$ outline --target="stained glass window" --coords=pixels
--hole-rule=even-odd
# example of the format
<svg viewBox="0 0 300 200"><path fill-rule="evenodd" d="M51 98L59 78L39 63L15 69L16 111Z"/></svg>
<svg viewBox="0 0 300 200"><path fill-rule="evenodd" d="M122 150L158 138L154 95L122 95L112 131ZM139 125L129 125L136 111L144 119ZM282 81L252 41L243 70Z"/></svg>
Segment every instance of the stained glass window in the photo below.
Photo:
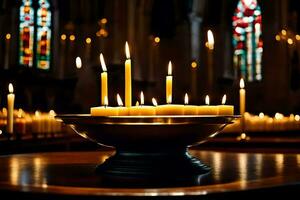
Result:
<svg viewBox="0 0 300 200"><path fill-rule="evenodd" d="M233 61L235 69L239 73L239 77L243 77L246 81L260 81L262 78L262 60L263 44L261 36L262 34L262 19L260 6L258 5L257 0L240 0L235 11L233 18L233 44L234 50Z"/></svg>
<svg viewBox="0 0 300 200"><path fill-rule="evenodd" d="M51 33L51 15L50 6L48 0L40 0L38 1L37 20L37 30L36 45L37 43L36 56L37 68L42 69L49 69L50 67L50 63Z"/></svg>
<svg viewBox="0 0 300 200"><path fill-rule="evenodd" d="M34 11L32 5L32 1L30 0L22 0L22 4L20 8L20 23L19 27L20 39L19 50L20 54L19 59L19 63L22 65L26 65L30 67L34 66L33 65L33 53L34 33Z"/></svg>

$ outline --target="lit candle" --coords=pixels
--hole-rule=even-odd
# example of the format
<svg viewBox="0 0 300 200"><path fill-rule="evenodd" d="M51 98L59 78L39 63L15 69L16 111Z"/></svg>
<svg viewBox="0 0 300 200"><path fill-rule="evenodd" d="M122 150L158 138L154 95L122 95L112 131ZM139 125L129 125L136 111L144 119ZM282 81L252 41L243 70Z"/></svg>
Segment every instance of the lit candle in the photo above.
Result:
<svg viewBox="0 0 300 200"><path fill-rule="evenodd" d="M108 107L108 99L106 95L104 98L104 105L99 107L92 107L91 110L91 116L117 116L118 114L118 108L116 107Z"/></svg>
<svg viewBox="0 0 300 200"><path fill-rule="evenodd" d="M167 104L171 104L172 102L172 65L171 61L169 61L168 68L168 75L166 77L166 100Z"/></svg>
<svg viewBox="0 0 300 200"><path fill-rule="evenodd" d="M13 133L13 122L14 124L13 120L15 119L13 119L14 113L14 105L15 95L13 93L13 86L10 82L8 87L9 91L9 94L7 96L7 132L9 133Z"/></svg>
<svg viewBox="0 0 300 200"><path fill-rule="evenodd" d="M155 107L156 109L156 115L183 115L184 113L184 105L171 104L167 104L165 105L159 105ZM154 103L157 105L156 99L155 101L151 101Z"/></svg>
<svg viewBox="0 0 300 200"><path fill-rule="evenodd" d="M107 70L103 55L104 54L100 53L100 61L103 71L101 74L101 105L104 105L104 98L107 97L108 97L108 83Z"/></svg>
<svg viewBox="0 0 300 200"><path fill-rule="evenodd" d="M221 115L233 115L234 111L234 106L230 105L225 105L226 103L226 93L222 98L222 105L219 105L218 108L218 114Z"/></svg>
<svg viewBox="0 0 300 200"><path fill-rule="evenodd" d="M131 66L130 53L128 44L126 41L125 46L126 59L125 64L125 105L126 107L130 107L132 102L132 95L131 72Z"/></svg>
<svg viewBox="0 0 300 200"><path fill-rule="evenodd" d="M143 115L141 116L155 115L155 108L152 106L145 106L144 103L144 95L142 91L140 95L140 100L141 104L139 105L138 101L136 106L131 107L129 111L130 115Z"/></svg>
<svg viewBox="0 0 300 200"><path fill-rule="evenodd" d="M118 115L121 116L125 116L129 114L129 111L127 107L124 107L123 101L122 100L119 94L117 94L117 102L119 107L118 110Z"/></svg>
<svg viewBox="0 0 300 200"><path fill-rule="evenodd" d="M192 105L187 105L189 104L189 100L188 95L186 92L184 99L184 115L197 115L198 111L198 106Z"/></svg>
<svg viewBox="0 0 300 200"><path fill-rule="evenodd" d="M205 104L207 105L202 106L198 106L198 115L217 115L218 113L218 107L216 106L210 106L209 103L210 105L210 100L208 95L206 95L205 100Z"/></svg>
<svg viewBox="0 0 300 200"><path fill-rule="evenodd" d="M212 91L213 83L213 58L214 42L214 38L213 34L211 30L208 30L207 32L207 36L208 42L207 40L208 54L208 59L207 57L208 61L208 89L210 93Z"/></svg>
<svg viewBox="0 0 300 200"><path fill-rule="evenodd" d="M244 80L242 77L240 80L240 92L239 90L240 98L240 113L242 116L245 112L245 102L246 104L245 95L246 95L245 86Z"/></svg>

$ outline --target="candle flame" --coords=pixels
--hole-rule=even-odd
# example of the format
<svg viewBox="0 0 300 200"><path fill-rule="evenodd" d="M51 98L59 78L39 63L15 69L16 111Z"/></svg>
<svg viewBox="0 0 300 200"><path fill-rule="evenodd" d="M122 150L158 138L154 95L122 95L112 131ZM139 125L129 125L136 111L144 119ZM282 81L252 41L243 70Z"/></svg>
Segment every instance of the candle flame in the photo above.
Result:
<svg viewBox="0 0 300 200"><path fill-rule="evenodd" d="M189 104L189 100L188 95L189 94L185 93L184 102L185 105Z"/></svg>
<svg viewBox="0 0 300 200"><path fill-rule="evenodd" d="M299 115L295 115L295 121L300 121L300 116Z"/></svg>
<svg viewBox="0 0 300 200"><path fill-rule="evenodd" d="M20 109L18 109L18 113L17 114L18 118L22 118L23 114L23 111L20 107Z"/></svg>
<svg viewBox="0 0 300 200"><path fill-rule="evenodd" d="M119 106L123 106L124 105L122 100L119 94L117 94L117 102Z"/></svg>
<svg viewBox="0 0 300 200"><path fill-rule="evenodd" d="M264 118L264 113L262 112L259 113L259 118Z"/></svg>
<svg viewBox="0 0 300 200"><path fill-rule="evenodd" d="M225 93L222 98L222 105L225 105L226 103L227 97Z"/></svg>
<svg viewBox="0 0 300 200"><path fill-rule="evenodd" d="M9 91L9 93L13 93L14 91L12 83L9 83L8 89Z"/></svg>
<svg viewBox="0 0 300 200"><path fill-rule="evenodd" d="M82 67L82 62L80 57L76 57L76 68L79 69Z"/></svg>
<svg viewBox="0 0 300 200"><path fill-rule="evenodd" d="M152 98L152 102L154 106L158 106L158 104L155 98Z"/></svg>
<svg viewBox="0 0 300 200"><path fill-rule="evenodd" d="M106 66L103 55L104 54L100 53L100 61L103 71L106 72L107 70Z"/></svg>
<svg viewBox="0 0 300 200"><path fill-rule="evenodd" d="M170 104L172 103L172 96L170 94L167 98L167 103Z"/></svg>
<svg viewBox="0 0 300 200"><path fill-rule="evenodd" d="M168 66L168 76L171 76L172 74L172 65L171 61L169 61Z"/></svg>
<svg viewBox="0 0 300 200"><path fill-rule="evenodd" d="M144 96L143 91L141 91L140 96L141 105L144 105Z"/></svg>
<svg viewBox="0 0 300 200"><path fill-rule="evenodd" d="M276 113L275 115L275 119L278 120L283 119L283 114L279 113Z"/></svg>
<svg viewBox="0 0 300 200"><path fill-rule="evenodd" d="M140 105L138 100L137 102L136 100L136 102L135 106L139 106Z"/></svg>
<svg viewBox="0 0 300 200"><path fill-rule="evenodd" d="M50 116L53 117L56 115L55 111L54 110L50 110L49 113Z"/></svg>
<svg viewBox="0 0 300 200"><path fill-rule="evenodd" d="M108 106L108 97L106 96L104 96L104 106Z"/></svg>
<svg viewBox="0 0 300 200"><path fill-rule="evenodd" d="M211 50L215 49L214 48L214 38L213 34L211 30L208 30L207 33L208 44L207 42L208 46L208 48Z"/></svg>
<svg viewBox="0 0 300 200"><path fill-rule="evenodd" d="M35 112L35 116L38 117L41 115L40 111L36 110Z"/></svg>
<svg viewBox="0 0 300 200"><path fill-rule="evenodd" d="M125 50L126 58L129 59L130 59L130 54L128 42L126 40L125 46Z"/></svg>
<svg viewBox="0 0 300 200"><path fill-rule="evenodd" d="M243 89L244 89L245 85L244 79L242 77L240 80L240 88Z"/></svg>
<svg viewBox="0 0 300 200"><path fill-rule="evenodd" d="M205 104L208 105L210 104L209 95L206 95L205 100Z"/></svg>

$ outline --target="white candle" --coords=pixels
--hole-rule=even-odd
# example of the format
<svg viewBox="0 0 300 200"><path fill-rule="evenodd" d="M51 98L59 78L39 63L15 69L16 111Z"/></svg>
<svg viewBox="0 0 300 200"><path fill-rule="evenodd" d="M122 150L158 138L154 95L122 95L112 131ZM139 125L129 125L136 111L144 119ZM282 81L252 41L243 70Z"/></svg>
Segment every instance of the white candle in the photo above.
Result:
<svg viewBox="0 0 300 200"><path fill-rule="evenodd" d="M108 97L108 81L107 70L103 55L104 54L100 53L100 61L103 71L101 74L101 105L104 105L104 98L107 97Z"/></svg>
<svg viewBox="0 0 300 200"><path fill-rule="evenodd" d="M9 89L9 94L7 96L7 132L9 133L13 133L13 122L14 118L13 120L14 105L15 95L13 93L13 86L10 82L8 89Z"/></svg>
<svg viewBox="0 0 300 200"><path fill-rule="evenodd" d="M127 107L131 107L132 101L132 83L131 76L131 66L130 53L128 44L126 41L125 48L126 57L125 66L125 106Z"/></svg>

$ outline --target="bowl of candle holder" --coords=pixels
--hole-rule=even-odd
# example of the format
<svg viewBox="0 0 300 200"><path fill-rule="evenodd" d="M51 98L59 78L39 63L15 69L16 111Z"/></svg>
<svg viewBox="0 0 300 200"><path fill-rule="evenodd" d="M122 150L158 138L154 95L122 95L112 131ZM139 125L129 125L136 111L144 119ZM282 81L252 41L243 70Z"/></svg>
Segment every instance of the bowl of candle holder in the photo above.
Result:
<svg viewBox="0 0 300 200"><path fill-rule="evenodd" d="M64 123L69 125L79 135L100 145L115 147L115 154L102 163L96 166L96 174L100 175L106 182L126 184L132 183L137 186L152 185L156 186L173 183L179 184L182 182L189 184L199 183L200 178L209 173L211 168L204 164L199 159L192 156L188 153L188 147L202 143L208 139L213 137L223 129L228 124L232 123L233 120L240 117L235 115L227 116L119 116L99 117L88 115L59 115L56 117L62 119Z"/></svg>

